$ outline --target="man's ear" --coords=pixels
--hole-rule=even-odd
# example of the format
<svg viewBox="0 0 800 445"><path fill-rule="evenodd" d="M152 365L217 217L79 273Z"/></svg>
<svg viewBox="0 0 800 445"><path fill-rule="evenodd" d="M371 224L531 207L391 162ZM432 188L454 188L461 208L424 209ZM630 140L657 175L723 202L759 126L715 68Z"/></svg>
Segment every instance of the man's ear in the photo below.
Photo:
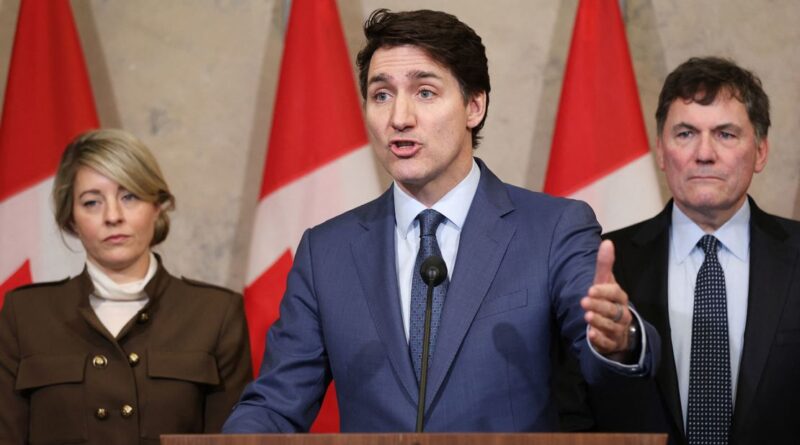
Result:
<svg viewBox="0 0 800 445"><path fill-rule="evenodd" d="M486 112L486 91L481 91L481 92L473 94L467 102L467 127L471 129L474 128L480 124L484 117Z"/></svg>
<svg viewBox="0 0 800 445"><path fill-rule="evenodd" d="M769 147L768 139L766 137L761 139L756 145L756 160L754 168L754 173L760 173L765 167L767 162Z"/></svg>
<svg viewBox="0 0 800 445"><path fill-rule="evenodd" d="M656 161L658 166L660 170L664 171L665 167L664 158L664 149L661 135L658 135L656 139L656 145L655 149L656 153Z"/></svg>

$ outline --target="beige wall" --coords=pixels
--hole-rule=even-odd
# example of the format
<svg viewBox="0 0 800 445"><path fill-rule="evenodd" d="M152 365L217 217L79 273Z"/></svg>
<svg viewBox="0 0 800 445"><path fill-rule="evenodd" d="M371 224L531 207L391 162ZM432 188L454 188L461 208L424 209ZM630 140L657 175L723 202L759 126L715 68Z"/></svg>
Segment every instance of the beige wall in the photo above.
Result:
<svg viewBox="0 0 800 445"><path fill-rule="evenodd" d="M161 248L172 272L242 289L243 267L268 133L281 50L285 0L71 0L84 48L102 125L125 128L139 135L155 152L179 201L172 234ZM783 216L800 217L798 198L800 154L794 142L800 139L800 120L793 112L800 97L800 3L793 0L752 1L748 0L628 0L623 2L630 46L651 141L654 137L653 112L661 83L668 71L690 56L716 54L733 58L760 74L772 102L771 152L767 170L756 178L751 192L765 209ZM482 34L488 51L493 87L491 107L479 155L506 181L536 190L542 187L564 66L576 8L577 0L338 0L350 52L354 54L363 42L359 25L374 8L407 9L422 7L451 11ZM5 84L19 0L0 0L0 86Z"/></svg>

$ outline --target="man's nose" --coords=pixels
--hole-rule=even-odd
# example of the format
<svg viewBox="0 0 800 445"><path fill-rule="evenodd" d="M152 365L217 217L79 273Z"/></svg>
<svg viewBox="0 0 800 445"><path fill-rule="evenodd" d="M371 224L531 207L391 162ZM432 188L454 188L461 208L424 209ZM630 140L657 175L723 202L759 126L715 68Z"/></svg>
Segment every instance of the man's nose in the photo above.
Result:
<svg viewBox="0 0 800 445"><path fill-rule="evenodd" d="M716 149L716 144L711 133L701 133L696 150L696 161L699 163L705 163L714 162L717 156Z"/></svg>
<svg viewBox="0 0 800 445"><path fill-rule="evenodd" d="M394 129L401 131L411 127L415 126L415 109L413 101L403 95L398 95L395 100L393 106L391 120L391 124Z"/></svg>

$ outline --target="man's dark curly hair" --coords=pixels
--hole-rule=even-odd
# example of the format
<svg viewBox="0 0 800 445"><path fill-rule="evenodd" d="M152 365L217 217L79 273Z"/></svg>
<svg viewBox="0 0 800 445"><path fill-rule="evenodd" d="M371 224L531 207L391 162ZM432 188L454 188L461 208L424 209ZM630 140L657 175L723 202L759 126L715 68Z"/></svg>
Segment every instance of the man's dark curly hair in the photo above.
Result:
<svg viewBox="0 0 800 445"><path fill-rule="evenodd" d="M369 66L374 52L381 48L390 48L405 45L412 45L425 51L433 60L449 69L459 83L465 102L477 93L486 92L486 107L488 112L490 84L485 48L480 37L474 30L454 16L443 12L427 10L392 12L386 9L377 9L366 20L363 28L367 42L357 56L360 90L362 99L366 99ZM480 139L479 133L485 123L486 114L483 119L472 131L472 139L473 147L477 147Z"/></svg>

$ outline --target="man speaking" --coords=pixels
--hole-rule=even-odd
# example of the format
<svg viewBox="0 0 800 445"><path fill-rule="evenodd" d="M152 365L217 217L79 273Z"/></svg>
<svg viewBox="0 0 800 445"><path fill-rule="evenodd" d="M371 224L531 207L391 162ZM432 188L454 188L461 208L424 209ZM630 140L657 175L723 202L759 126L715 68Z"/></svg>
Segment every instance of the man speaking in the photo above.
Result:
<svg viewBox="0 0 800 445"><path fill-rule="evenodd" d="M223 430L231 433L308 431L331 379L336 382L342 431L414 431L419 407L424 431L547 431L557 429L557 415L551 390L551 347L559 336L567 337L589 382L596 385L623 375L646 376L656 368L660 341L654 329L636 316L612 275L613 249L608 243L598 251L600 228L586 203L550 197L504 184L473 154L488 109L490 86L485 49L478 34L454 16L436 11L391 12L377 9L363 26L367 42L358 56L359 79L367 124L377 158L395 182L380 198L306 231L299 245L277 321L269 332L261 374L246 390ZM442 256L448 275L433 291L428 305L426 279L418 273L426 258ZM427 388L421 405L419 391L422 381Z"/></svg>

